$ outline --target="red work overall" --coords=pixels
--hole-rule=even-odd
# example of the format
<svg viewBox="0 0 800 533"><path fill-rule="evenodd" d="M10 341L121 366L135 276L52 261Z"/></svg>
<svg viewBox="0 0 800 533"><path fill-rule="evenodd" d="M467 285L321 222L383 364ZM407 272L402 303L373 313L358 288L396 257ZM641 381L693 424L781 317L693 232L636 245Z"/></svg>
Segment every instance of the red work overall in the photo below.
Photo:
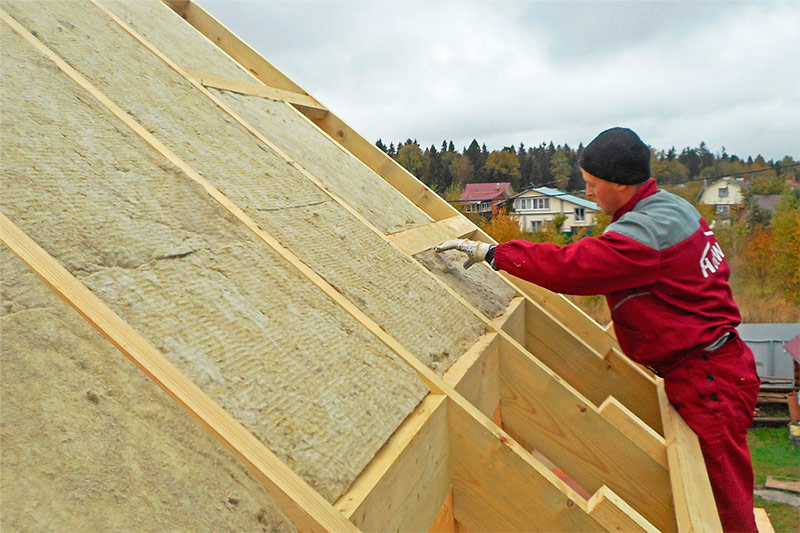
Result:
<svg viewBox="0 0 800 533"><path fill-rule="evenodd" d="M727 531L757 532L753 509L753 473L746 438L748 428L752 422L760 381L756 373L752 351L737 336L713 352L706 352L688 360L665 376L665 390L670 401L698 436L723 528Z"/></svg>

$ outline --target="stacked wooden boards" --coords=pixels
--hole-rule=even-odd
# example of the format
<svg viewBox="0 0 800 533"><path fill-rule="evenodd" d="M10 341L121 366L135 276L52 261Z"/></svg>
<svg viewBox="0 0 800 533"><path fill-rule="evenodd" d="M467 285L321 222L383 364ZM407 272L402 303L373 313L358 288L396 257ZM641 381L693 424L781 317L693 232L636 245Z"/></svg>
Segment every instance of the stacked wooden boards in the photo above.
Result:
<svg viewBox="0 0 800 533"><path fill-rule="evenodd" d="M463 273L455 257L432 255L430 246L453 236L487 237L192 3L169 2L188 24L161 2L2 2L3 243L107 339L76 328L76 313L41 297L41 286L4 251L3 330L19 325L18 342L3 344L3 440L19 433L30 444L2 453L3 493L26 487L18 499L0 498L0 520L21 529L33 509L42 525L78 527L84 511L68 487L86 488L103 475L113 478L112 499L147 530L154 505L170 510L203 506L213 518L192 517L204 524L241 515L229 528L384 529L561 530L714 528L707 485L681 483L680 469L697 467L697 451L670 433L675 424L658 393L658 382L618 353L613 338L561 298L522 283L512 284L481 265ZM255 479L238 496L220 482L178 492L149 469L169 438L172 456L189 457L198 450L197 431L187 425L158 438L158 423L123 438L82 425L73 411L116 405L104 423L109 427L132 427L151 414L150 397L160 397L164 409L175 408L146 381L124 380L139 409L125 410L117 374L98 375L89 383L78 350L110 356L113 343L246 465ZM101 468L51 468L36 457L52 457L55 464L80 464L77 450L11 427L5 420L31 421L97 443L89 455ZM53 379L71 387L6 387L49 359L64 372ZM119 474L120 456L136 467ZM258 480L277 504L251 485ZM225 463L217 450L201 456Z"/></svg>

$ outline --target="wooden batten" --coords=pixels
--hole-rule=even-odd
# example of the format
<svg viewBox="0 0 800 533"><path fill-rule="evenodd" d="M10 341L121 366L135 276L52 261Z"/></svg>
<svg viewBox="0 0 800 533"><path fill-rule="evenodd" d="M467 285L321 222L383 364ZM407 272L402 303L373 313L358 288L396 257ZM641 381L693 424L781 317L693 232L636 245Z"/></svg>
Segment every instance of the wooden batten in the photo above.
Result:
<svg viewBox="0 0 800 533"><path fill-rule="evenodd" d="M450 467L450 455L445 395L432 395L427 396L378 453L345 494L336 503L334 507L363 531L425 531L432 527L451 492Z"/></svg>
<svg viewBox="0 0 800 533"><path fill-rule="evenodd" d="M663 530L675 530L675 521L672 505L669 472L614 424L601 415L597 407L574 391L559 377L540 364L531 364L530 356L506 340L501 338L499 355L501 419L504 427L521 441L536 449L553 462L571 478L591 493L606 485L655 526Z"/></svg>
<svg viewBox="0 0 800 533"><path fill-rule="evenodd" d="M167 360L162 354L142 337L87 288L9 219L0 212L0 241L17 256L58 295L82 316L188 413L196 419L204 429L242 461L276 501L287 517L299 530L318 531L356 531L355 527L237 421ZM0 9L0 18L7 22L7 15Z"/></svg>
<svg viewBox="0 0 800 533"><path fill-rule="evenodd" d="M613 396L655 431L660 433L662 429L658 400L655 391L655 383L637 369L632 362L621 356L604 357L554 318L550 313L535 302L528 300L525 313L526 327L526 336L525 347L533 354L596 405L600 405L608 396Z"/></svg>
<svg viewBox="0 0 800 533"><path fill-rule="evenodd" d="M674 501L674 510L676 515L678 530L682 532L709 532L722 531L721 524L697 436L669 402L664 387L663 381L659 377L657 389L663 420L671 485Z"/></svg>
<svg viewBox="0 0 800 533"><path fill-rule="evenodd" d="M447 240L463 237L476 229L475 225L465 217L459 215L440 220L427 225L414 228L389 235L390 240L406 253L412 255L430 249Z"/></svg>
<svg viewBox="0 0 800 533"><path fill-rule="evenodd" d="M181 67L183 71L193 78L196 82L204 86L250 96L256 96L278 100L316 110L319 118L327 114L327 109L314 99L307 95L266 86L260 83L247 82L236 80L186 67Z"/></svg>

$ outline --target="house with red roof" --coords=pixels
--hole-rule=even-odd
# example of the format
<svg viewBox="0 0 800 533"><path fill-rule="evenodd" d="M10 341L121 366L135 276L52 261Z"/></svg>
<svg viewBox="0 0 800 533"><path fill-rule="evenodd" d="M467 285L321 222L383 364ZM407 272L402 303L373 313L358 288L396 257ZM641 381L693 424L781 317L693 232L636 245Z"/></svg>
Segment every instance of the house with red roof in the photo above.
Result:
<svg viewBox="0 0 800 533"><path fill-rule="evenodd" d="M463 205L462 210L466 213L477 213L488 218L494 216L500 208L499 204L503 203L515 194L509 182L493 182L489 183L467 183L464 191L459 198L459 202Z"/></svg>

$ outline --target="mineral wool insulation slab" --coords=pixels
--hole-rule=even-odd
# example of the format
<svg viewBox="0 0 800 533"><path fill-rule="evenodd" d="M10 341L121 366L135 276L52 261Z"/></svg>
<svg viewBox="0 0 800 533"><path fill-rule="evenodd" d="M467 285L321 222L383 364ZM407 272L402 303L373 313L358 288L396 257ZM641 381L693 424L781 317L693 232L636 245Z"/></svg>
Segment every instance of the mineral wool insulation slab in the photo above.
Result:
<svg viewBox="0 0 800 533"><path fill-rule="evenodd" d="M2 23L2 124L2 191L0 209L199 386L331 502L339 497L428 390L424 385L392 352L218 205L201 188L174 167L7 26ZM3 4L15 14L32 3ZM40 7L75 6L71 3L44 2ZM69 32L70 22L63 20L64 31Z"/></svg>
<svg viewBox="0 0 800 533"><path fill-rule="evenodd" d="M2 303L0 310L2 345L0 421L0 520L4 531L264 531L294 531L292 527L258 481L233 456L209 437L184 411L73 310L66 305L6 248L0 245L0 269L2 273Z"/></svg>
<svg viewBox="0 0 800 533"><path fill-rule="evenodd" d="M218 96L293 159L297 161L337 195L346 199L359 213L386 233L392 233L429 223L430 219L407 199L358 160L345 151L286 103L258 97L252 97L210 89ZM250 83L255 81L250 74L244 71L225 54L159 0L111 1L101 2L178 65Z"/></svg>
<svg viewBox="0 0 800 533"><path fill-rule="evenodd" d="M84 2L8 2L7 10L68 62L91 80L103 93L120 105L284 245L360 308L439 375L484 332L485 326L410 258L398 250L335 202L289 163L219 108L214 102L139 43L97 7ZM135 65L135 70L118 68L122 64Z"/></svg>
<svg viewBox="0 0 800 533"><path fill-rule="evenodd" d="M208 89L267 138L296 161L379 229L389 234L430 222L426 215L380 177L323 133L291 106L283 102L214 89ZM179 65L245 82L256 82L253 77L159 0L141 0L136 2L101 0L104 4L159 50ZM430 271L488 317L493 318L504 312L515 293L501 278L481 267L464 270L451 253L434 257L431 251L414 256ZM361 253L357 248L348 252Z"/></svg>

